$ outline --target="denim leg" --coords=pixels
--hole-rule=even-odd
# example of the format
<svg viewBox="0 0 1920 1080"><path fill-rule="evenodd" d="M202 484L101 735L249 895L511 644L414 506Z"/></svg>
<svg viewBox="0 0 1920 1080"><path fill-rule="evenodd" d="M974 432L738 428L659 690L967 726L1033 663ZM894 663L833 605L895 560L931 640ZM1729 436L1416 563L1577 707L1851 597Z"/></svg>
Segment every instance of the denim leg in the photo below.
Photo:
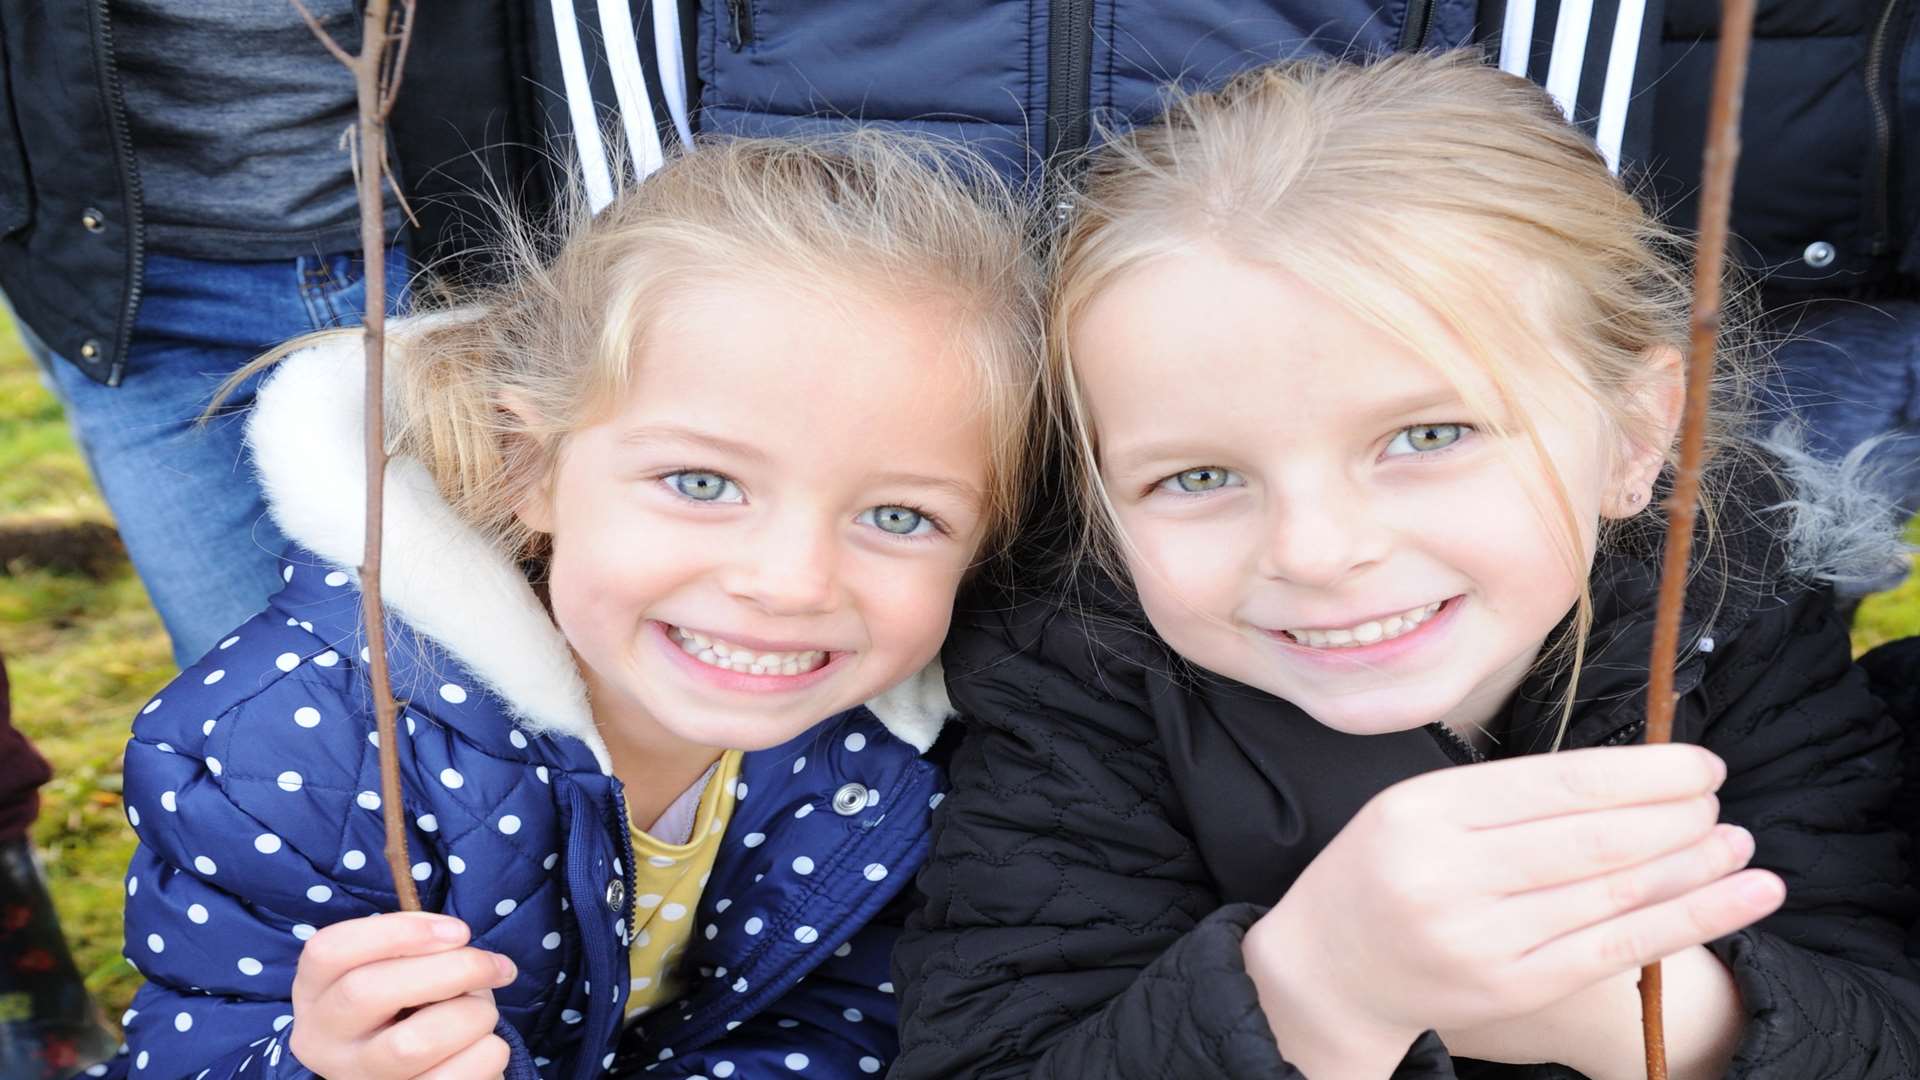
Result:
<svg viewBox="0 0 1920 1080"><path fill-rule="evenodd" d="M220 383L252 359L283 341L319 329L359 323L364 308L364 282L358 257L341 254L255 262L219 262L150 255L123 385L108 389L56 357L47 357L47 369L145 586L171 637L175 658L182 666L198 658L231 629L262 608L280 584L274 563L286 541L268 515L243 436L244 408L252 402L257 378L244 383L212 421L197 423ZM407 259L398 250L389 257L390 311L399 311L406 301Z"/></svg>
<svg viewBox="0 0 1920 1080"><path fill-rule="evenodd" d="M1883 479L1886 493L1898 503L1902 518L1920 510L1920 300L1896 299L1875 301L1823 300L1772 313L1773 329L1788 336L1774 354L1773 386L1785 408L1802 420L1809 449L1822 458L1837 459L1870 438L1892 436L1871 457ZM1895 577L1873 588L1897 585Z"/></svg>

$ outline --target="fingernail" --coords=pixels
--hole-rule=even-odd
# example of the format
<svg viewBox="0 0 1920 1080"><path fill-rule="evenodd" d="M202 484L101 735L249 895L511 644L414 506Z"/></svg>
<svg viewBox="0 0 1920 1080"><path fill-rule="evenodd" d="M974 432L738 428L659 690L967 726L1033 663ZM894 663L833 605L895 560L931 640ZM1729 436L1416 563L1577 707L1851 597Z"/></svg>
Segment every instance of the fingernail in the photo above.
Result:
<svg viewBox="0 0 1920 1080"><path fill-rule="evenodd" d="M431 932L434 937L445 942L456 943L466 940L468 933L466 925L459 920L445 917L437 917L432 920Z"/></svg>
<svg viewBox="0 0 1920 1080"><path fill-rule="evenodd" d="M1743 827L1736 825L1721 825L1726 845L1739 861L1743 863L1752 855L1755 849L1755 841L1752 833Z"/></svg>
<svg viewBox="0 0 1920 1080"><path fill-rule="evenodd" d="M510 959L503 955L497 953L492 955L498 978L503 984L512 982L517 976L517 968Z"/></svg>
<svg viewBox="0 0 1920 1080"><path fill-rule="evenodd" d="M1748 876L1742 883L1740 890L1741 900L1755 906L1770 906L1778 903L1784 897L1784 883L1773 874L1757 873Z"/></svg>

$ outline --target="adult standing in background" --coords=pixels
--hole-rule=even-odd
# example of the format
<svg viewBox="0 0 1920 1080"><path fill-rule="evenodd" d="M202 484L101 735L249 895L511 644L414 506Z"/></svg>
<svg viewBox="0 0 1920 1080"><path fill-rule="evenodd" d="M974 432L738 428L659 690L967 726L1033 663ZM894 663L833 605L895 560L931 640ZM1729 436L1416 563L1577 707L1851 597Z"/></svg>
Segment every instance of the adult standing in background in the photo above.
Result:
<svg viewBox="0 0 1920 1080"><path fill-rule="evenodd" d="M235 416L195 426L215 387L254 355L302 333L360 321L364 302L356 192L341 136L358 114L352 77L326 52L289 0L102 0L95 4L0 0L0 288L62 402L179 658L197 657L260 606L279 584L274 565L283 540L266 516ZM395 162L433 232L446 224L450 211L431 195L470 183L471 170L434 167L522 127L504 90L519 77L507 4L475 3L422 20L395 127ZM319 25L349 49L357 48L361 20L355 0L306 0ZM402 242L388 253L390 292L397 307L406 293L408 262ZM403 222L389 197L388 236Z"/></svg>
<svg viewBox="0 0 1920 1080"><path fill-rule="evenodd" d="M1238 71L1277 59L1306 55L1378 56L1392 51L1485 43L1493 60L1546 85L1571 116L1592 132L1609 163L1640 162L1650 147L1651 118L1644 106L1659 75L1648 58L1658 43L1665 0L1188 0L1134 6L1103 0L1034 0L1024 5L907 0L875 4L798 0L778 5L732 0L648 4L616 0L545 0L528 6L537 33L532 84L544 98L535 112L572 140L574 160L590 199L605 202L620 171L649 173L667 147L700 134L783 135L834 130L856 122L900 127L964 141L993 159L1011 178L1030 185L1098 138L1102 126L1123 128L1159 114L1170 81L1193 87L1219 85ZM620 131L625 148L610 147L601 131Z"/></svg>
<svg viewBox="0 0 1920 1080"><path fill-rule="evenodd" d="M1920 7L1912 0L1781 0L1762 5L1752 48L1732 217L1741 265L1760 282L1763 332L1781 343L1773 354L1775 391L1805 425L1809 450L1835 460L1876 435L1897 436L1874 454L1903 516L1920 511L1920 247ZM1667 0L1654 151L1655 194L1671 218L1685 227L1696 218L1706 111L1718 29L1718 0ZM1900 582L1907 569L1900 565L1883 578L1844 583L1841 597L1851 599Z"/></svg>

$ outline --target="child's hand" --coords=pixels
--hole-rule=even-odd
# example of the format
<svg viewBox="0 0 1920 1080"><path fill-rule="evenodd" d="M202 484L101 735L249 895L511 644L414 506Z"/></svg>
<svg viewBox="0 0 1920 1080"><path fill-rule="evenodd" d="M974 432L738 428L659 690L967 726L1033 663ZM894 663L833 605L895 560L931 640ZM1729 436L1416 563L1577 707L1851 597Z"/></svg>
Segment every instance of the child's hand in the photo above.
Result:
<svg viewBox="0 0 1920 1080"><path fill-rule="evenodd" d="M1738 930L1775 910L1784 898L1784 883L1767 871L1741 871L1753 851L1746 831L1716 824L1724 764L1703 749L1682 745L1573 751L1435 772L1401 783L1371 800L1247 935L1242 950L1282 1049L1311 1076L1388 1075L1420 1031L1472 1029L1518 1017L1653 960Z"/></svg>
<svg viewBox="0 0 1920 1080"><path fill-rule="evenodd" d="M498 1016L490 990L509 984L517 972L507 957L464 946L470 932L462 921L444 916L420 913L389 913L341 922L321 930L303 947L292 989L294 1023L288 1045L301 1062L319 1075L372 1080L489 1080L503 1076L510 1055L508 1045L493 1032Z"/></svg>

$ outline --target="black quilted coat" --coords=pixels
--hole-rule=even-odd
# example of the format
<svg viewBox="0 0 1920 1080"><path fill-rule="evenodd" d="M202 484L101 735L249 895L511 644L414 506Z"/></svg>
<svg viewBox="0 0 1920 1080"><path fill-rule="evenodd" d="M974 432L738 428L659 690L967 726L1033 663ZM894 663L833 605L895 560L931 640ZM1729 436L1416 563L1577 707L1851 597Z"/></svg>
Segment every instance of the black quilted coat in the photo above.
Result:
<svg viewBox="0 0 1920 1080"><path fill-rule="evenodd" d="M1242 934L1369 797L1400 778L1470 760L1469 748L1437 729L1356 738L1326 730L1284 701L1178 664L1126 601L1081 595L1071 602L1027 595L983 602L957 622L945 656L953 698L972 724L951 765L953 789L936 818L936 851L919 881L927 899L895 956L903 998L903 1050L893 1077L1232 1078L1298 1077L1268 1028L1238 951ZM1755 833L1755 864L1780 872L1789 887L1785 908L1760 924L1710 946L1733 971L1749 1016L1731 1075L1787 1079L1920 1077L1920 986L1902 948L1917 911L1903 835L1888 818L1900 777L1900 734L1851 662L1847 633L1825 590L1787 582L1762 528L1724 536L1715 565L1692 590L1675 735L1711 747L1729 763L1722 815ZM1602 558L1593 574L1598 616L1567 746L1580 747L1640 740L1656 565L1653 550ZM1500 755L1545 751L1550 744L1564 685L1543 674L1526 683L1495 729ZM1394 1079L1573 1077L1568 1068L1453 1061L1432 1032L1415 1045Z"/></svg>

